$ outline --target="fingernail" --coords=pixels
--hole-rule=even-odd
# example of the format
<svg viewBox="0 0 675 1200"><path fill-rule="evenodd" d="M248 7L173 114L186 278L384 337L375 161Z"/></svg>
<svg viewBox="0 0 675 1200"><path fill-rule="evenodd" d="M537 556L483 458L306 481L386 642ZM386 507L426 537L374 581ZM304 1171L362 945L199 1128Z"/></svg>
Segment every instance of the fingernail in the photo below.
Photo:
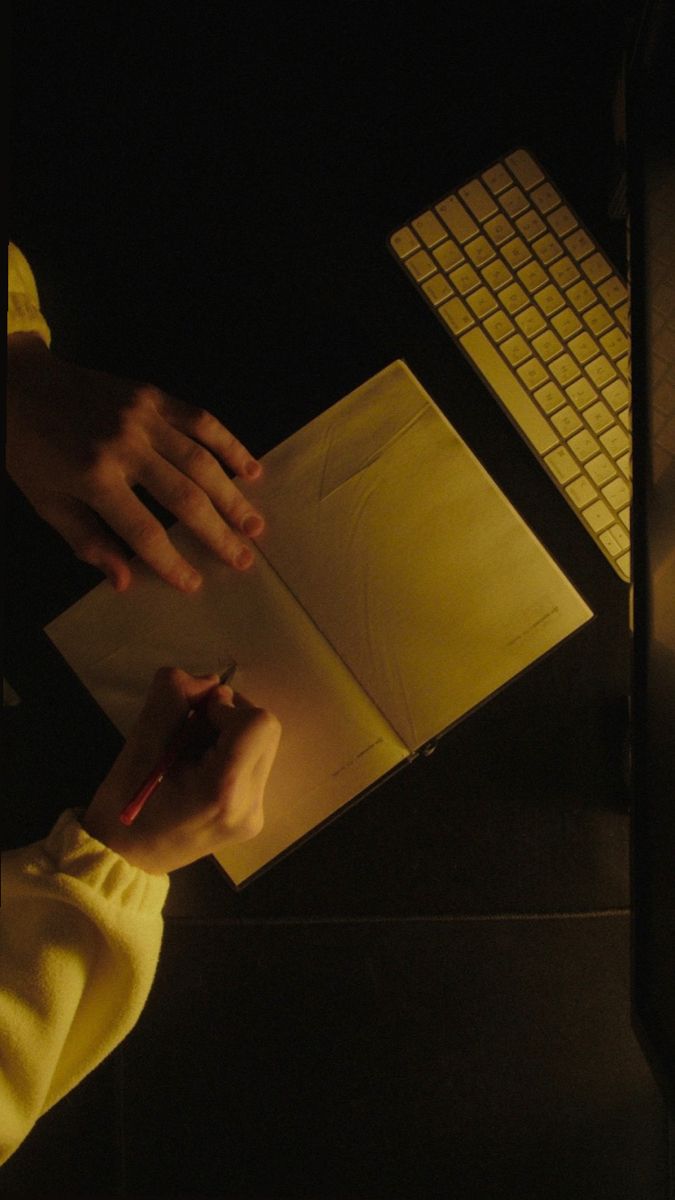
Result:
<svg viewBox="0 0 675 1200"><path fill-rule="evenodd" d="M251 459L245 464L244 471L246 476L250 478L255 478L261 473L261 467L259 463Z"/></svg>
<svg viewBox="0 0 675 1200"><path fill-rule="evenodd" d="M244 519L242 525L243 532L252 537L260 533L263 527L264 523L261 517L253 513L249 513Z"/></svg>
<svg viewBox="0 0 675 1200"><path fill-rule="evenodd" d="M243 570L249 567L253 561L253 554L247 547L243 547L236 555L234 561L234 565L239 569Z"/></svg>
<svg viewBox="0 0 675 1200"><path fill-rule="evenodd" d="M197 573L193 571L184 573L181 579L181 585L186 591L193 592L197 590L201 586L202 580L201 576Z"/></svg>

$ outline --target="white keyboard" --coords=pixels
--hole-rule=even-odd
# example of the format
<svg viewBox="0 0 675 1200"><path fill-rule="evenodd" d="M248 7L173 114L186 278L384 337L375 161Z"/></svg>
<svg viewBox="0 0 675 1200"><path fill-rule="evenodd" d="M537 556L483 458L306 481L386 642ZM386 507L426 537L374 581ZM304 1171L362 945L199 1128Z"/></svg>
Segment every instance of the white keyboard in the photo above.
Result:
<svg viewBox="0 0 675 1200"><path fill-rule="evenodd" d="M391 234L390 247L414 285L476 369L620 577L630 580L630 497L631 460L629 299L626 285L531 153L521 148L504 157Z"/></svg>

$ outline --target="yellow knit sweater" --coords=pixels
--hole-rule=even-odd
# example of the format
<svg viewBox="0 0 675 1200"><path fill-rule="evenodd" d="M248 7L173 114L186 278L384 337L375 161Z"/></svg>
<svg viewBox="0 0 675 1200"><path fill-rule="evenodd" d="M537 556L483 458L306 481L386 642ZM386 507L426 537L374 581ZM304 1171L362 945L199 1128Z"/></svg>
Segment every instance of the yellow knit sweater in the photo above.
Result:
<svg viewBox="0 0 675 1200"><path fill-rule="evenodd" d="M134 1026L145 1004L155 973L163 931L162 911L169 885L168 875L152 875L134 866L82 830L75 810L66 810L44 841L2 855L2 906L0 910L0 1164L19 1146L38 1118L68 1092L118 1045ZM49 329L40 312L36 285L26 260L17 249L10 246L9 269L8 332L36 332L49 344Z"/></svg>

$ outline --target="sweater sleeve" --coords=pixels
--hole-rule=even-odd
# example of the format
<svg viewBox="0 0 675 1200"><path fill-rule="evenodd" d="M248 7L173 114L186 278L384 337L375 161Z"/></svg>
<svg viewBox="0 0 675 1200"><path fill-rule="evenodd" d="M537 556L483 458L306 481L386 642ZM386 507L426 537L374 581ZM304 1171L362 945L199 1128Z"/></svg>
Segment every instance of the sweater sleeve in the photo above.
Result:
<svg viewBox="0 0 675 1200"><path fill-rule="evenodd" d="M8 292L7 331L8 335L15 333L37 333L49 347L51 341L50 328L40 310L40 303L36 283L30 267L24 255L13 243L8 243Z"/></svg>
<svg viewBox="0 0 675 1200"><path fill-rule="evenodd" d="M74 810L64 811L46 840L3 855L3 901L0 917L0 1161L4 1162L23 1140L39 1117L75 1086L114 1049L133 1028L143 1008L155 974L163 930L162 911L169 885L168 875L154 876L132 865L82 830Z"/></svg>

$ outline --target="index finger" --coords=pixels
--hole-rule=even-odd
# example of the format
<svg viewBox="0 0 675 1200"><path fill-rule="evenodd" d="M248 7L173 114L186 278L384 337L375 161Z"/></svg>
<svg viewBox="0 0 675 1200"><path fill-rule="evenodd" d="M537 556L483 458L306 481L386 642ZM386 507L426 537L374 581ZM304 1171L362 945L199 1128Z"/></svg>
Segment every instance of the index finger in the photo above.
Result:
<svg viewBox="0 0 675 1200"><path fill-rule="evenodd" d="M162 394L162 411L164 416L176 429L200 442L210 450L239 476L253 480L261 474L262 468L260 464L240 441L208 410L192 406L174 397Z"/></svg>
<svg viewBox="0 0 675 1200"><path fill-rule="evenodd" d="M193 592L201 585L202 577L176 549L160 522L154 517L125 481L110 485L95 497L88 498L88 503L146 564L170 585L187 592Z"/></svg>

